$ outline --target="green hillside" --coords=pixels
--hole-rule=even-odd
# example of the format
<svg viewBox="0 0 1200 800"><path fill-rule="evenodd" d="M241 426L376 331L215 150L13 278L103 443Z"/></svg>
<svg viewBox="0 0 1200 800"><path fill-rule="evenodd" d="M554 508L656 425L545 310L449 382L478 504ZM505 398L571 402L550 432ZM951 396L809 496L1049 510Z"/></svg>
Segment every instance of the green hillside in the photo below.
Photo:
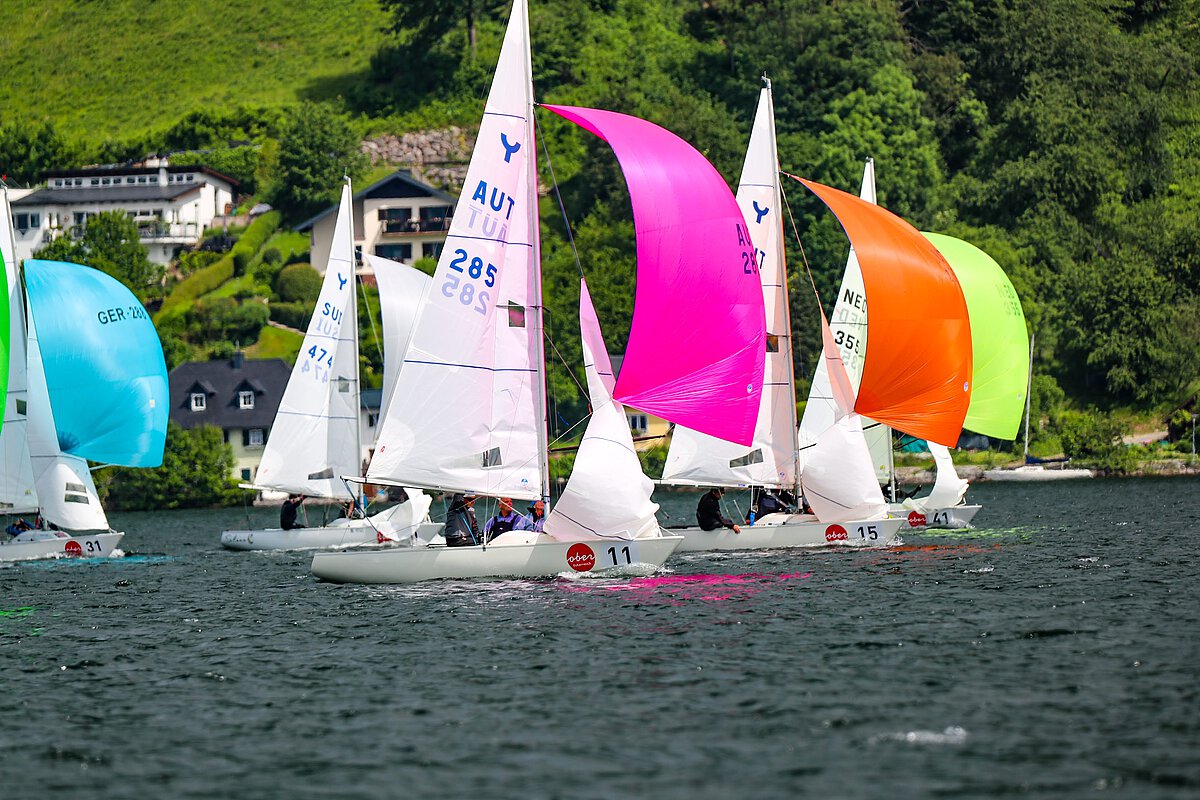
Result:
<svg viewBox="0 0 1200 800"><path fill-rule="evenodd" d="M164 128L195 109L217 110L245 105L279 105L303 99L319 100L336 97L367 70L370 58L383 41L387 17L374 0L260 0L251 4L217 0L157 3L140 0L5 0L0 28L0 117L16 113L51 121L64 133L108 137L129 137Z"/></svg>

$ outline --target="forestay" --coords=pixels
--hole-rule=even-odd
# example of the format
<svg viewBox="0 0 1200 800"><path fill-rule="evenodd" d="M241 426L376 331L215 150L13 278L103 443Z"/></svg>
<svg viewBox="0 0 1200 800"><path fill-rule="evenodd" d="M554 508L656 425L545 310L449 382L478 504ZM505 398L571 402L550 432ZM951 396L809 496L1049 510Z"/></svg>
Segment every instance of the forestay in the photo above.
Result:
<svg viewBox="0 0 1200 800"><path fill-rule="evenodd" d="M351 187L348 179L343 187L323 283L300 350L282 398L255 479L256 486L312 496L350 500L353 496L342 477L362 475L359 415L359 393L355 267Z"/></svg>
<svg viewBox="0 0 1200 800"><path fill-rule="evenodd" d="M753 246L738 204L722 177L702 155L678 136L652 123L623 114L596 109L546 105L548 109L607 141L614 151L629 187L637 241L637 289L629 340L615 392L617 401L683 426L748 447L752 443L760 406L765 343L763 295ZM697 324L680 324L680 315L692 317Z"/></svg>
<svg viewBox="0 0 1200 800"><path fill-rule="evenodd" d="M553 510L545 521L545 533L559 540L606 538L632 539L658 535L657 504L650 500L654 484L642 471L622 405L612 398L614 383L612 369L597 317L585 282L580 283L580 321L585 369L592 414L578 449L571 476Z"/></svg>
<svg viewBox="0 0 1200 800"><path fill-rule="evenodd" d="M796 422L792 354L793 350L787 295L785 258L773 106L770 85L768 81L762 90L736 197L755 248L766 318L765 361L762 395L752 443L745 447L678 425L674 429L662 479L664 483L680 485L767 486L789 488L796 486Z"/></svg>
<svg viewBox="0 0 1200 800"><path fill-rule="evenodd" d="M392 398L383 412L383 422L367 479L376 482L531 499L547 495L546 430L541 350L542 318L537 220L535 145L532 121L532 89L527 13L523 3L515 2L466 178L428 295L419 312Z"/></svg>

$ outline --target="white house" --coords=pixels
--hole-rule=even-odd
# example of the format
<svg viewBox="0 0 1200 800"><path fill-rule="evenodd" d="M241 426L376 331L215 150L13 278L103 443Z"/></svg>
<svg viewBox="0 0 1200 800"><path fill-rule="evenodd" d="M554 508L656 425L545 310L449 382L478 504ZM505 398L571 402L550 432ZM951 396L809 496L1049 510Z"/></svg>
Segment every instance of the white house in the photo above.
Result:
<svg viewBox="0 0 1200 800"><path fill-rule="evenodd" d="M154 158L133 166L113 165L47 172L46 186L12 199L15 234L15 255L18 260L31 257L33 253L60 235L81 236L88 217L105 211L122 210L137 223L142 244L148 248L150 261L165 265L183 248L195 245L216 215L225 213L233 203L237 182L206 167L172 165L165 159Z"/></svg>
<svg viewBox="0 0 1200 800"><path fill-rule="evenodd" d="M422 257L438 258L444 244L457 198L415 179L408 171L401 170L355 193L352 201L355 245L362 252L409 264ZM311 231L311 264L321 272L327 262L336 218L337 205L332 205L317 215L297 226L296 231Z"/></svg>

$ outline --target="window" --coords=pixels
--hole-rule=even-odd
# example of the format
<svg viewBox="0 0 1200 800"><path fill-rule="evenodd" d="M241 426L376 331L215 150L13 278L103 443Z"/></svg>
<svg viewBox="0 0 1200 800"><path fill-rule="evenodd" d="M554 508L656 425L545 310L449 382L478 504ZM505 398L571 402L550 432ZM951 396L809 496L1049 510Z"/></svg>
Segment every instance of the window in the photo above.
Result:
<svg viewBox="0 0 1200 800"><path fill-rule="evenodd" d="M375 254L381 257L395 261L404 262L412 261L412 244L382 244L375 246Z"/></svg>
<svg viewBox="0 0 1200 800"><path fill-rule="evenodd" d="M138 176L137 181L139 184L143 184L147 183L147 176Z"/></svg>
<svg viewBox="0 0 1200 800"><path fill-rule="evenodd" d="M189 173L186 177L186 181L189 182L193 182L194 178L194 175L190 174Z"/></svg>
<svg viewBox="0 0 1200 800"><path fill-rule="evenodd" d="M130 176L125 179L126 184L133 184L137 181L134 177Z"/></svg>
<svg viewBox="0 0 1200 800"><path fill-rule="evenodd" d="M410 223L412 215L411 208L381 208L378 212L378 219L382 224L383 232L391 234L407 232L413 229Z"/></svg>
<svg viewBox="0 0 1200 800"><path fill-rule="evenodd" d="M264 433L263 429L249 429L248 434L248 446L253 447L261 447L264 443Z"/></svg>
<svg viewBox="0 0 1200 800"><path fill-rule="evenodd" d="M255 399L254 392L250 391L239 391L239 408L244 410L249 409L254 409L255 405Z"/></svg>
<svg viewBox="0 0 1200 800"><path fill-rule="evenodd" d="M14 215L14 222L16 229L22 233L26 232L30 228L40 228L40 214L34 213L18 213Z"/></svg>
<svg viewBox="0 0 1200 800"><path fill-rule="evenodd" d="M241 469L241 479L244 481L251 481L251 469L247 468Z"/></svg>
<svg viewBox="0 0 1200 800"><path fill-rule="evenodd" d="M635 434L643 434L647 432L648 428L648 422L647 415L643 414L633 414L627 416L631 432Z"/></svg>
<svg viewBox="0 0 1200 800"><path fill-rule="evenodd" d="M735 468L762 463L764 459L762 449L758 448L743 456L729 461L730 468Z"/></svg>
<svg viewBox="0 0 1200 800"><path fill-rule="evenodd" d="M191 410L194 412L201 412L206 410L206 395L202 393L191 393Z"/></svg>
<svg viewBox="0 0 1200 800"><path fill-rule="evenodd" d="M420 230L426 231L448 230L453 211L453 206L428 206L420 208Z"/></svg>
<svg viewBox="0 0 1200 800"><path fill-rule="evenodd" d="M511 301L507 307L508 327L525 328L525 308Z"/></svg>
<svg viewBox="0 0 1200 800"><path fill-rule="evenodd" d="M95 186L99 185L100 183L99 179L95 178L91 178L93 179L90 179L90 185Z"/></svg>
<svg viewBox="0 0 1200 800"><path fill-rule="evenodd" d="M422 244L422 256L426 258L439 258L444 247L444 242L439 242L433 243L427 242Z"/></svg>
<svg viewBox="0 0 1200 800"><path fill-rule="evenodd" d="M83 182L82 178L76 178L78 179L74 179L74 185L77 186L82 186Z"/></svg>
<svg viewBox="0 0 1200 800"><path fill-rule="evenodd" d="M777 335L768 333L766 336L766 352L771 353L775 353L779 352L779 336Z"/></svg>

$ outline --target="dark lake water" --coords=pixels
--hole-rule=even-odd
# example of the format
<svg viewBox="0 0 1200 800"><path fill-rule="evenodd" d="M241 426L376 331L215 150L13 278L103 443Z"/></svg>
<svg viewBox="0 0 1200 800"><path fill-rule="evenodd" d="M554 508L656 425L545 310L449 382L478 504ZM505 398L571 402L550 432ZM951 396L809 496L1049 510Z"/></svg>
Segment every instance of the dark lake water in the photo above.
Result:
<svg viewBox="0 0 1200 800"><path fill-rule="evenodd" d="M112 514L112 524L127 531L122 559L0 565L0 798L727 798L1200 797L1200 480L1178 479L972 486L970 498L985 505L972 531L907 534L904 547L874 552L785 551L673 557L666 572L644 579L440 582L404 587L342 587L316 583L303 553L234 553L218 549L219 530L246 522L243 510ZM678 518L690 517L694 495L665 502ZM250 515L266 526L278 512L264 508Z"/></svg>

